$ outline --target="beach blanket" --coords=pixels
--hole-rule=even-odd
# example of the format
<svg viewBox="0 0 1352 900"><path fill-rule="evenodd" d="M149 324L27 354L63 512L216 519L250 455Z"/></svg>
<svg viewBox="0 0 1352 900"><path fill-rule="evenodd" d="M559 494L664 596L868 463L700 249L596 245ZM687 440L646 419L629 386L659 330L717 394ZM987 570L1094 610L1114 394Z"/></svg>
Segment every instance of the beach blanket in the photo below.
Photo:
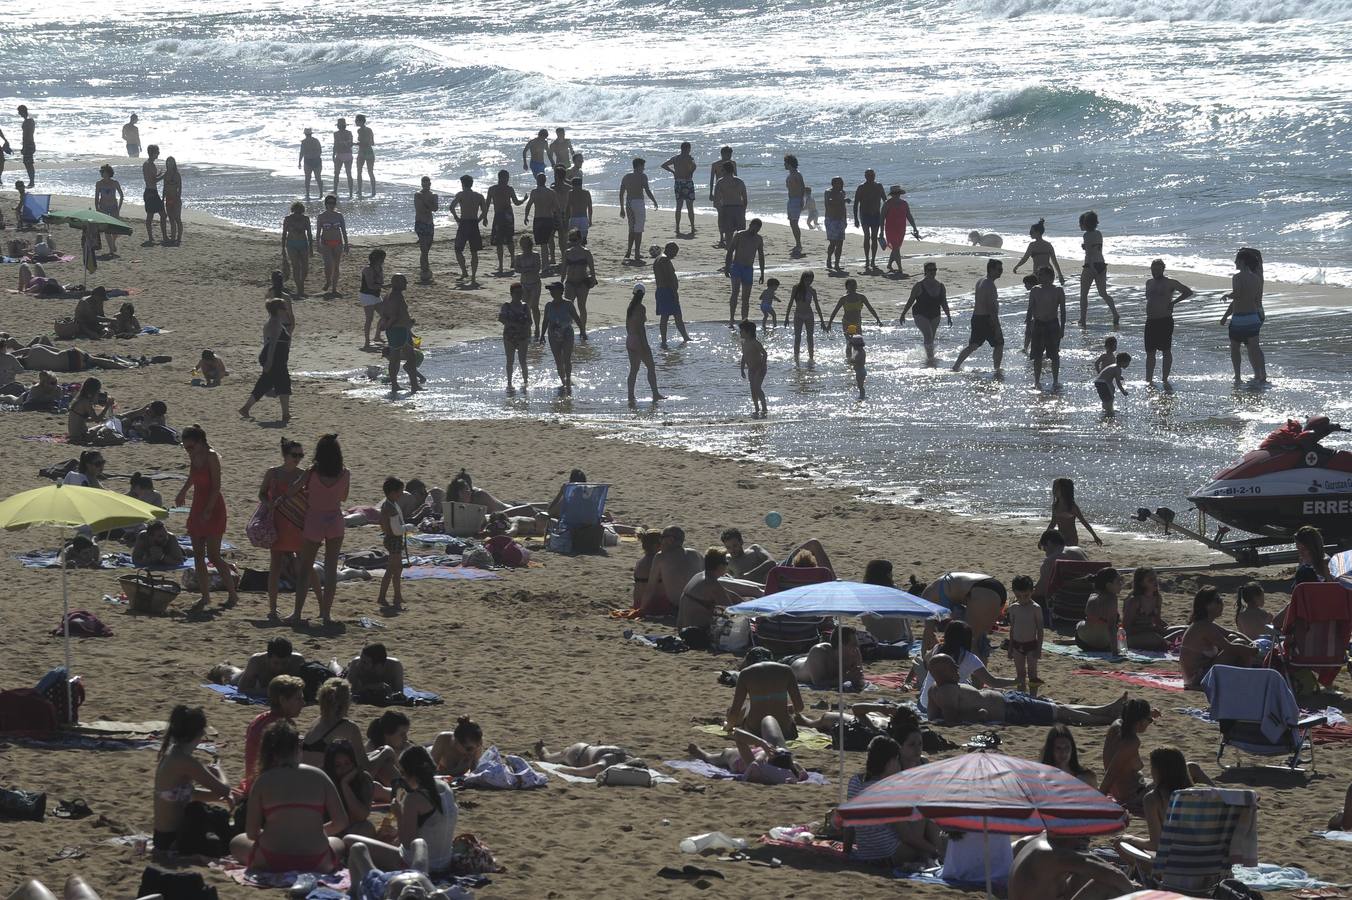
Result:
<svg viewBox="0 0 1352 900"><path fill-rule="evenodd" d="M1352 832L1346 831L1316 831L1312 833L1326 840L1338 842L1352 843Z"/></svg>
<svg viewBox="0 0 1352 900"><path fill-rule="evenodd" d="M472 567L448 566L418 566L403 569L403 580L494 580L500 577L497 573Z"/></svg>
<svg viewBox="0 0 1352 900"><path fill-rule="evenodd" d="M563 772L558 770L568 767L560 763L550 763L536 760L530 764L545 773L551 775L569 783L582 783L597 784L595 777L585 777ZM652 769L647 769L654 784L675 784L679 783L675 778Z"/></svg>
<svg viewBox="0 0 1352 900"><path fill-rule="evenodd" d="M345 868L329 874L293 872L269 872L250 870L235 861L226 862L212 861L209 866L222 872L240 885L258 888L290 888L302 875L313 874L320 886L346 894L351 888L349 871Z"/></svg>
<svg viewBox="0 0 1352 900"><path fill-rule="evenodd" d="M0 745L11 744L36 749L59 750L120 751L158 749L162 741L140 738L92 737L88 735L55 733L41 738L23 737L0 734Z"/></svg>
<svg viewBox="0 0 1352 900"><path fill-rule="evenodd" d="M224 685L209 683L205 683L201 686L217 693L224 699L245 705L256 705L265 706L269 704L266 696L257 696L243 693L234 685ZM420 691L406 685L402 695L409 701L406 705L437 705L443 702L442 698L436 693L427 691Z"/></svg>
<svg viewBox="0 0 1352 900"><path fill-rule="evenodd" d="M761 836L757 841L762 845L821 856L841 862L849 861L844 851L843 842L813 837L805 828L792 826L788 828L775 828L768 834ZM932 866L916 871L893 869L889 873L892 878L942 885L967 890L984 890L984 883L947 879L942 876L942 866ZM1003 893L1004 882L996 880L991 884L998 892ZM872 867L870 863L854 859L855 864Z"/></svg>
<svg viewBox="0 0 1352 900"><path fill-rule="evenodd" d="M1300 868L1261 863L1252 867L1236 865L1232 867L1233 877L1247 886L1260 891L1282 891L1306 888L1316 888L1336 886L1332 883L1313 878L1304 870Z"/></svg>
<svg viewBox="0 0 1352 900"><path fill-rule="evenodd" d="M1137 673L1115 670L1102 670L1090 668L1079 668L1073 674L1108 678L1137 686L1150 687L1167 691L1185 691L1185 685L1183 677L1179 675L1161 673L1157 674L1149 673Z"/></svg>
<svg viewBox="0 0 1352 900"><path fill-rule="evenodd" d="M1341 711L1333 707L1329 707L1323 710L1301 710L1302 718L1322 715L1328 719L1328 724L1312 728L1308 734L1312 744L1321 745L1352 742L1352 727ZM1211 724L1216 724L1208 709L1192 707L1175 707L1174 711L1194 719Z"/></svg>
<svg viewBox="0 0 1352 900"><path fill-rule="evenodd" d="M1056 655L1087 660L1119 662L1128 661L1146 665L1179 659L1177 655L1163 652L1123 649L1117 656L1107 651L1092 651L1083 649L1075 645L1058 644L1049 641L1043 643L1043 650Z"/></svg>
<svg viewBox="0 0 1352 900"><path fill-rule="evenodd" d="M137 566L129 553L120 552L101 555L99 569L107 570L120 569L144 569L152 571L175 571L193 568L192 558L187 558L180 564L173 566ZM59 550L40 550L16 555L23 568L38 569L60 569Z"/></svg>
<svg viewBox="0 0 1352 900"><path fill-rule="evenodd" d="M69 443L69 439L67 435L63 434L45 434L43 435L37 435L21 436L22 441L53 444L65 444Z"/></svg>
<svg viewBox="0 0 1352 900"><path fill-rule="evenodd" d="M826 750L831 748L831 737L814 730L805 730L799 732L797 737L786 742L786 747L791 750ZM716 735L726 740L731 740L723 726L717 724L695 725L695 730L708 734Z"/></svg>
<svg viewBox="0 0 1352 900"><path fill-rule="evenodd" d="M888 690L903 690L906 679L909 673L903 672L896 673L870 674L865 675L865 685Z"/></svg>
<svg viewBox="0 0 1352 900"><path fill-rule="evenodd" d="M662 763L670 768L687 771L700 776L716 780L745 781L745 775L737 774L728 770L700 760L667 760ZM808 772L806 783L825 785L830 783L824 775L816 772Z"/></svg>

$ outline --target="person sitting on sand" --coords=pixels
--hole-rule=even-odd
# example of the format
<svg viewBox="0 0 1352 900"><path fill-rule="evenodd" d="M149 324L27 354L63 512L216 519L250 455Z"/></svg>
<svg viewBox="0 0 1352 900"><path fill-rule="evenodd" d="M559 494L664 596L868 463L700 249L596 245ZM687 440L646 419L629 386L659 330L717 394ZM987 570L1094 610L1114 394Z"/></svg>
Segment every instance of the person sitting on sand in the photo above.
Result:
<svg viewBox="0 0 1352 900"><path fill-rule="evenodd" d="M654 529L639 529L637 537L644 555L636 562L633 570L632 609L636 610L640 609L646 595L648 585L653 573L653 564L661 547L661 532Z"/></svg>
<svg viewBox="0 0 1352 900"><path fill-rule="evenodd" d="M376 795L376 785L364 768L364 754L359 753L349 741L341 738L328 740L320 766L336 787L348 818L348 827L338 836L357 835L375 837L375 827L370 821L371 807Z"/></svg>
<svg viewBox="0 0 1352 900"><path fill-rule="evenodd" d="M124 434L130 439L162 444L179 444L179 436L177 431L167 425L167 406L163 401L157 400L129 411L119 416Z"/></svg>
<svg viewBox="0 0 1352 900"><path fill-rule="evenodd" d="M1159 718L1159 712L1152 709L1147 700L1131 699L1122 707L1120 719L1111 724L1104 739L1102 757L1105 773L1097 788L1103 793L1113 798L1129 810L1139 815L1146 787L1140 774L1144 766L1141 756L1141 736Z"/></svg>
<svg viewBox="0 0 1352 900"><path fill-rule="evenodd" d="M264 652L256 653L251 656L237 684L240 691L248 695L260 696L268 693L271 682L281 675L298 676L305 659L301 653L294 651L291 641L284 637L278 636L269 640Z"/></svg>
<svg viewBox="0 0 1352 900"><path fill-rule="evenodd" d="M690 758L702 761L741 776L749 783L772 785L800 783L807 780L808 774L782 742L765 739L739 728L735 728L731 735L736 746L714 753L703 750L698 744L691 743L687 749Z"/></svg>
<svg viewBox="0 0 1352 900"><path fill-rule="evenodd" d="M438 775L458 777L474 770L483 751L483 734L481 726L468 716L459 716L454 730L439 733L431 746L431 751Z"/></svg>
<svg viewBox="0 0 1352 900"><path fill-rule="evenodd" d="M729 571L734 577L763 584L770 570L775 567L776 562L764 548L757 544L746 545L739 528L726 528L719 537L727 552L726 558Z"/></svg>
<svg viewBox="0 0 1352 900"><path fill-rule="evenodd" d="M703 569L703 557L696 550L684 547L685 531L678 526L673 525L663 529L661 536L661 548L653 561L646 592L639 607L640 613L646 617L668 615L673 609L672 596L678 600L686 584Z"/></svg>
<svg viewBox="0 0 1352 900"><path fill-rule="evenodd" d="M931 820L923 819L913 822L899 822L888 825L858 826L850 828L845 841L847 855L851 858L869 862L885 862L893 866L913 865L943 858L942 838L938 828ZM869 743L864 771L850 777L847 789L847 798L852 799L882 779L922 764L924 760L920 753L921 733L917 726L909 735L905 746L892 737L884 735L875 736Z"/></svg>
<svg viewBox="0 0 1352 900"><path fill-rule="evenodd" d="M982 232L978 230L969 231L968 240L971 245L998 249L1003 247L1003 240L1001 236L993 232Z"/></svg>
<svg viewBox="0 0 1352 900"><path fill-rule="evenodd" d="M126 439L121 432L119 421L110 413L115 403L102 389L101 380L90 377L83 382L68 411L67 434L68 441L72 444L94 446L110 446L125 443Z"/></svg>
<svg viewBox="0 0 1352 900"><path fill-rule="evenodd" d="M213 350L206 349L202 352L196 368L201 374L205 386L210 387L219 386L225 376L229 374L223 362L218 358Z"/></svg>
<svg viewBox="0 0 1352 900"><path fill-rule="evenodd" d="M1118 638L1120 620L1118 598L1122 585L1120 573L1114 568L1108 567L1095 572L1092 579L1094 591L1086 601L1085 618L1076 625L1076 643L1082 649L1093 651L1105 651L1117 655L1119 651Z"/></svg>
<svg viewBox="0 0 1352 900"><path fill-rule="evenodd" d="M198 743L206 736L207 718L201 707L192 708L181 704L173 707L159 753L154 779L154 826L153 844L156 855L175 851L185 812L190 803L227 799L231 788L218 763L205 764L194 756ZM197 848L186 848L189 853Z"/></svg>
<svg viewBox="0 0 1352 900"><path fill-rule="evenodd" d="M624 748L614 745L596 745L583 742L574 743L557 752L549 752L544 742L539 740L533 750L538 760L558 765L560 773L582 777L593 777L614 765L643 766L643 760Z"/></svg>
<svg viewBox="0 0 1352 900"><path fill-rule="evenodd" d="M1206 587L1196 593L1190 618L1180 646L1180 666L1188 689L1200 689L1203 678L1213 665L1249 667L1257 665L1260 659L1258 650L1248 638L1241 634L1224 629L1216 621L1223 613L1224 603L1219 592L1213 587Z"/></svg>
<svg viewBox="0 0 1352 900"><path fill-rule="evenodd" d="M129 338L138 336L142 330L142 326L136 314L134 304L124 301L119 307L119 311L112 321L111 327L113 335L120 338Z"/></svg>
<svg viewBox="0 0 1352 900"><path fill-rule="evenodd" d="M235 836L231 843L231 854L248 868L259 871L323 873L333 872L340 867L344 844L337 836L347 828L348 819L336 787L323 770L300 763L301 745L300 736L290 721L273 722L262 735L260 745L261 768L249 791L245 833Z"/></svg>
<svg viewBox="0 0 1352 900"><path fill-rule="evenodd" d="M534 506L527 504L511 505L499 500L486 490L475 488L470 474L462 467L448 485L445 494L446 502L474 504L484 507L487 513L502 512L509 516L534 516L537 512Z"/></svg>
<svg viewBox="0 0 1352 900"><path fill-rule="evenodd" d="M1091 787L1097 788L1099 783L1093 770L1081 764L1073 731L1066 725L1057 723L1050 728L1045 739L1041 759L1042 763L1056 768L1080 780Z"/></svg>
<svg viewBox="0 0 1352 900"><path fill-rule="evenodd" d="M1136 836L1123 836L1116 843L1119 848L1124 843L1153 852L1159 850L1159 842L1174 792L1194 787L1194 781L1184 754L1176 748L1164 747L1151 751L1149 758L1153 786L1143 794L1142 807L1142 817L1146 824L1148 836L1144 839Z"/></svg>
<svg viewBox="0 0 1352 900"><path fill-rule="evenodd" d="M777 744L796 738L798 731L794 715L803 711L804 705L795 674L790 666L779 662L764 661L745 664L738 674L733 697L726 716L729 729L744 725L760 736Z"/></svg>
<svg viewBox="0 0 1352 900"><path fill-rule="evenodd" d="M239 785L239 793L247 795L260 770L261 745L264 733L272 725L280 721L291 723L304 707L304 683L299 677L291 675L280 675L271 679L266 688L269 705L269 710L256 716L246 730L244 753L245 761L245 773Z"/></svg>
<svg viewBox="0 0 1352 900"><path fill-rule="evenodd" d="M1053 527L1044 532L1039 539L1037 547L1045 553L1040 569L1038 582L1034 589L1034 598L1045 603L1055 563L1059 560L1086 561L1088 558L1086 553L1078 547L1066 545L1064 537Z"/></svg>
<svg viewBox="0 0 1352 900"><path fill-rule="evenodd" d="M1118 868L1083 849L1081 838L1043 833L1022 843L1012 863L1008 881L1008 900L1106 900L1132 893L1137 887Z"/></svg>
<svg viewBox="0 0 1352 900"><path fill-rule="evenodd" d="M1271 640L1274 636L1273 617L1264 607L1265 593L1261 584L1252 580L1241 587L1237 596L1237 610L1235 616L1236 629L1246 637L1256 642L1264 638Z"/></svg>
<svg viewBox="0 0 1352 900"><path fill-rule="evenodd" d="M325 766L327 750L337 741L343 741L351 748L361 747L363 742L360 728L349 717L352 700L352 688L346 680L334 677L326 680L316 693L316 701L319 708L319 717L311 727L302 734L302 761L308 765ZM365 754L359 754L358 767L364 772L369 770L371 764Z"/></svg>
<svg viewBox="0 0 1352 900"><path fill-rule="evenodd" d="M184 562L185 554L175 535L170 533L162 520L156 519L148 524L135 539L131 553L133 563L138 567L154 567L177 568Z"/></svg>
<svg viewBox="0 0 1352 900"><path fill-rule="evenodd" d="M367 740L366 745L372 776L381 785L391 785L398 778L399 772L397 761L404 749L410 746L409 736L410 722L408 716L401 712L387 709L369 724L366 733Z"/></svg>
<svg viewBox="0 0 1352 900"><path fill-rule="evenodd" d="M1147 651L1163 651L1167 649L1170 639L1182 632L1183 628L1170 628L1161 616L1163 603L1156 571L1146 565L1134 570L1132 592L1123 605L1123 625L1126 635L1126 644L1128 648Z"/></svg>
<svg viewBox="0 0 1352 900"><path fill-rule="evenodd" d="M414 745L403 750L397 763L403 776L390 810L397 826L396 843L389 843L358 835L351 835L344 840L349 850L359 844L367 848L375 865L395 869L404 864L405 854L411 852L414 841L420 839L427 844L429 871L435 875L446 875L449 871L458 811L454 793L450 786L437 778L434 761L425 747Z"/></svg>
<svg viewBox="0 0 1352 900"><path fill-rule="evenodd" d="M945 654L936 654L929 659L928 669L935 682L929 693L928 714L931 721L943 721L951 724L995 722L1011 725L1051 725L1057 722L1083 726L1106 725L1117 718L1126 700L1126 694L1113 703L1102 706L1061 704L1012 691L1004 692L980 689L958 682L958 664Z"/></svg>
<svg viewBox="0 0 1352 900"><path fill-rule="evenodd" d="M22 411L37 411L55 413L59 412L65 396L60 383L54 375L46 371L40 371L37 383L20 394L17 400ZM5 354L13 359L13 355Z"/></svg>
<svg viewBox="0 0 1352 900"><path fill-rule="evenodd" d="M351 660L345 676L351 685L353 696L361 703L366 698L375 698L382 701L393 695L402 695L404 688L404 668L398 659L389 655L383 642L365 645L359 655Z"/></svg>
<svg viewBox="0 0 1352 900"><path fill-rule="evenodd" d="M833 630L830 641L816 644L805 654L794 657L789 663L798 682L822 689L833 689L846 682L852 685L854 690L863 690L863 661L855 628L849 626L842 626ZM837 665L843 653L843 669Z"/></svg>
<svg viewBox="0 0 1352 900"><path fill-rule="evenodd" d="M710 547L703 556L703 570L691 577L682 591L677 606L677 627L683 640L694 649L704 649L708 647L712 637L711 630L717 614L726 606L735 604L740 599L718 581L728 573L727 554L722 548Z"/></svg>
<svg viewBox="0 0 1352 900"><path fill-rule="evenodd" d="M106 460L103 454L97 450L87 450L81 452L75 468L67 471L60 483L93 488L103 488L102 480Z"/></svg>

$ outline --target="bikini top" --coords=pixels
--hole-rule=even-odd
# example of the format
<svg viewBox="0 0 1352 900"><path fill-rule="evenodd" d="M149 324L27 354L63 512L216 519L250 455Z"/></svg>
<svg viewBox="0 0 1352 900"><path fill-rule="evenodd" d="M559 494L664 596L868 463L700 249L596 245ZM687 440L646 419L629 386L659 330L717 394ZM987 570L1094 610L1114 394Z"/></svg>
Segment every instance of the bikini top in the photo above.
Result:
<svg viewBox="0 0 1352 900"><path fill-rule="evenodd" d="M306 752L323 753L327 747L327 742L325 739L337 728L349 720L341 719L327 730L317 739L311 742L306 743L302 743L302 750Z"/></svg>

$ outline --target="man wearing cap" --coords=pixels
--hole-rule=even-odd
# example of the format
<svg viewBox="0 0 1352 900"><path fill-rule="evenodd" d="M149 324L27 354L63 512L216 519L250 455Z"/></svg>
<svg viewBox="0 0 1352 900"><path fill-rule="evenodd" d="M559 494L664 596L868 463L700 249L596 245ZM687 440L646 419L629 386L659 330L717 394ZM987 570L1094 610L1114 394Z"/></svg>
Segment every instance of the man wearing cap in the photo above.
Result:
<svg viewBox="0 0 1352 900"><path fill-rule="evenodd" d="M882 219L881 208L886 197L883 187L876 180L875 170L867 169L864 174L864 182L858 185L855 191L852 204L855 227L863 228L864 240L865 272L876 271L876 256L879 233Z"/></svg>
<svg viewBox="0 0 1352 900"><path fill-rule="evenodd" d="M305 136L300 145L298 160L298 168L303 168L305 176L306 188L306 200L311 199L310 184L313 175L316 190L323 194L322 161L322 148L318 139L313 136L313 130L307 127L303 130Z"/></svg>
<svg viewBox="0 0 1352 900"><path fill-rule="evenodd" d="M335 174L333 193L337 194L340 172L345 169L348 183L348 194L349 198L353 196L353 190L352 167L354 134L348 130L345 118L338 118L337 123L337 129L333 134L333 158Z"/></svg>
<svg viewBox="0 0 1352 900"><path fill-rule="evenodd" d="M655 310L660 319L660 347L664 350L668 348L667 339L667 325L669 317L674 317L677 329L681 335L683 343L689 343L689 338L683 320L679 297L679 285L673 261L679 250L679 246L674 242L669 242L662 253L657 256L653 264L653 273L655 284Z"/></svg>

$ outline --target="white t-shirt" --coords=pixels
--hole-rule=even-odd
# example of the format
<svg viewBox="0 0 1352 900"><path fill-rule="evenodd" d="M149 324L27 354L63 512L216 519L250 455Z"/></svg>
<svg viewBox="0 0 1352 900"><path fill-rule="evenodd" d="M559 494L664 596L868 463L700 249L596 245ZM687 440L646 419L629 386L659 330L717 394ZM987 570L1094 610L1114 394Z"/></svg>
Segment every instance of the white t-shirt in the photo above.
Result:
<svg viewBox="0 0 1352 900"><path fill-rule="evenodd" d="M90 486L89 478L84 474L74 469L66 473L63 479L63 484L82 486Z"/></svg>
<svg viewBox="0 0 1352 900"><path fill-rule="evenodd" d="M985 671L985 666L976 653L968 651L962 658L958 665L960 683L971 683L971 676L979 671ZM934 686L935 682L932 675L927 673L920 692L918 704L920 710L926 711L929 691Z"/></svg>

